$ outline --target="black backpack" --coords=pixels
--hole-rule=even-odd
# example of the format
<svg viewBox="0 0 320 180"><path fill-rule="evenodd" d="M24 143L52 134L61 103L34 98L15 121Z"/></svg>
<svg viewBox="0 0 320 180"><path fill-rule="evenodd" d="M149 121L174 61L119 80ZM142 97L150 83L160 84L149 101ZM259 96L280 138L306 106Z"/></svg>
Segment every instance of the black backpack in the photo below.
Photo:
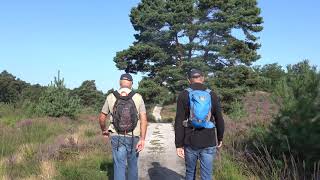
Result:
<svg viewBox="0 0 320 180"><path fill-rule="evenodd" d="M124 133L133 132L133 131L137 125L138 117L138 115L136 107L134 102L132 98L134 96L135 92L131 91L128 95L129 96L122 96L116 91L113 92L113 93L117 100L116 101L114 105L112 115L113 119L113 123L115 130L119 133Z"/></svg>

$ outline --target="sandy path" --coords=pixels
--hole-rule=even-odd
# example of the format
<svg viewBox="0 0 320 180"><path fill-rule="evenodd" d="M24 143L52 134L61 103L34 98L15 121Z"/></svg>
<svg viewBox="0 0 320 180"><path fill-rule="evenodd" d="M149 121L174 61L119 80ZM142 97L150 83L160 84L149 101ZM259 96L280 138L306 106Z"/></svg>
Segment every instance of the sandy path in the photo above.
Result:
<svg viewBox="0 0 320 180"><path fill-rule="evenodd" d="M176 151L174 143L174 132L173 127L171 123L149 123L147 133L145 149L140 153L139 162L139 180L175 180L184 179L185 169L184 164L184 160L179 158L176 154Z"/></svg>

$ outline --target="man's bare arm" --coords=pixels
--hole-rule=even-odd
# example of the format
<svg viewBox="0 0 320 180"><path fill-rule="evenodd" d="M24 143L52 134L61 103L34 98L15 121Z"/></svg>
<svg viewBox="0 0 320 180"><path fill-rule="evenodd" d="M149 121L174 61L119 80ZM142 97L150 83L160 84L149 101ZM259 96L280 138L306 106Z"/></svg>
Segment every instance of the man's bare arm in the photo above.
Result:
<svg viewBox="0 0 320 180"><path fill-rule="evenodd" d="M146 112L142 112L141 114L140 112L140 138L136 146L136 150L137 152L141 152L144 148L145 144L146 133L147 129L147 117Z"/></svg>
<svg viewBox="0 0 320 180"><path fill-rule="evenodd" d="M140 139L145 140L146 134L148 121L147 123L147 117L146 112L142 112L144 113L140 113Z"/></svg>
<svg viewBox="0 0 320 180"><path fill-rule="evenodd" d="M101 112L99 116L99 121L100 127L102 131L102 132L107 131L106 126L106 124L107 114L105 114Z"/></svg>

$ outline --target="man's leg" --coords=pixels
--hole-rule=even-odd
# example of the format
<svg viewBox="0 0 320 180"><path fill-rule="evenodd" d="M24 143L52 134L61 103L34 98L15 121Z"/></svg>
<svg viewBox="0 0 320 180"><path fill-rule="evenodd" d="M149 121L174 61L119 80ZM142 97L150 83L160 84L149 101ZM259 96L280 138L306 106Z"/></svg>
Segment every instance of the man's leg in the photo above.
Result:
<svg viewBox="0 0 320 180"><path fill-rule="evenodd" d="M128 180L138 180L138 155L139 155L136 151L136 144L137 144L139 139L138 137L134 137L133 142L133 147L132 144L132 137L127 137L127 144L128 162Z"/></svg>
<svg viewBox="0 0 320 180"><path fill-rule="evenodd" d="M125 180L126 163L127 155L126 147L124 144L125 140L123 137L117 136L111 136L112 153L113 157L114 171L114 180Z"/></svg>
<svg viewBox="0 0 320 180"><path fill-rule="evenodd" d="M212 180L213 168L213 164L216 152L216 147L209 147L207 148L201 149L200 154L200 158L199 156L200 162L200 172L201 180Z"/></svg>
<svg viewBox="0 0 320 180"><path fill-rule="evenodd" d="M196 167L198 156L198 150L192 149L192 148L188 146L186 147L185 148L185 155L186 171L186 175L185 179L188 180L195 180L196 171Z"/></svg>

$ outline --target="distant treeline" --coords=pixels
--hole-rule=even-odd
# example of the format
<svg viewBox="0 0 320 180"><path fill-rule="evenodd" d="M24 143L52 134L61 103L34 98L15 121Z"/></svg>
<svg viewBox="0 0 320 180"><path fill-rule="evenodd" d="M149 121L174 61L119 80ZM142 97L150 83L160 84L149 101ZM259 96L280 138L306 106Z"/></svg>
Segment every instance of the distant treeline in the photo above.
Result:
<svg viewBox="0 0 320 180"><path fill-rule="evenodd" d="M0 103L8 104L12 105L16 108L21 109L30 116L35 116L46 115L55 117L66 116L73 117L84 108L90 108L95 111L97 111L103 103L105 99L105 94L101 91L97 90L96 85L94 80L85 80L78 88L70 89L66 88L63 78L60 78L60 72L58 72L58 76L54 77L54 81L47 86L42 86L38 84L33 85L18 78L6 71L0 73Z"/></svg>

